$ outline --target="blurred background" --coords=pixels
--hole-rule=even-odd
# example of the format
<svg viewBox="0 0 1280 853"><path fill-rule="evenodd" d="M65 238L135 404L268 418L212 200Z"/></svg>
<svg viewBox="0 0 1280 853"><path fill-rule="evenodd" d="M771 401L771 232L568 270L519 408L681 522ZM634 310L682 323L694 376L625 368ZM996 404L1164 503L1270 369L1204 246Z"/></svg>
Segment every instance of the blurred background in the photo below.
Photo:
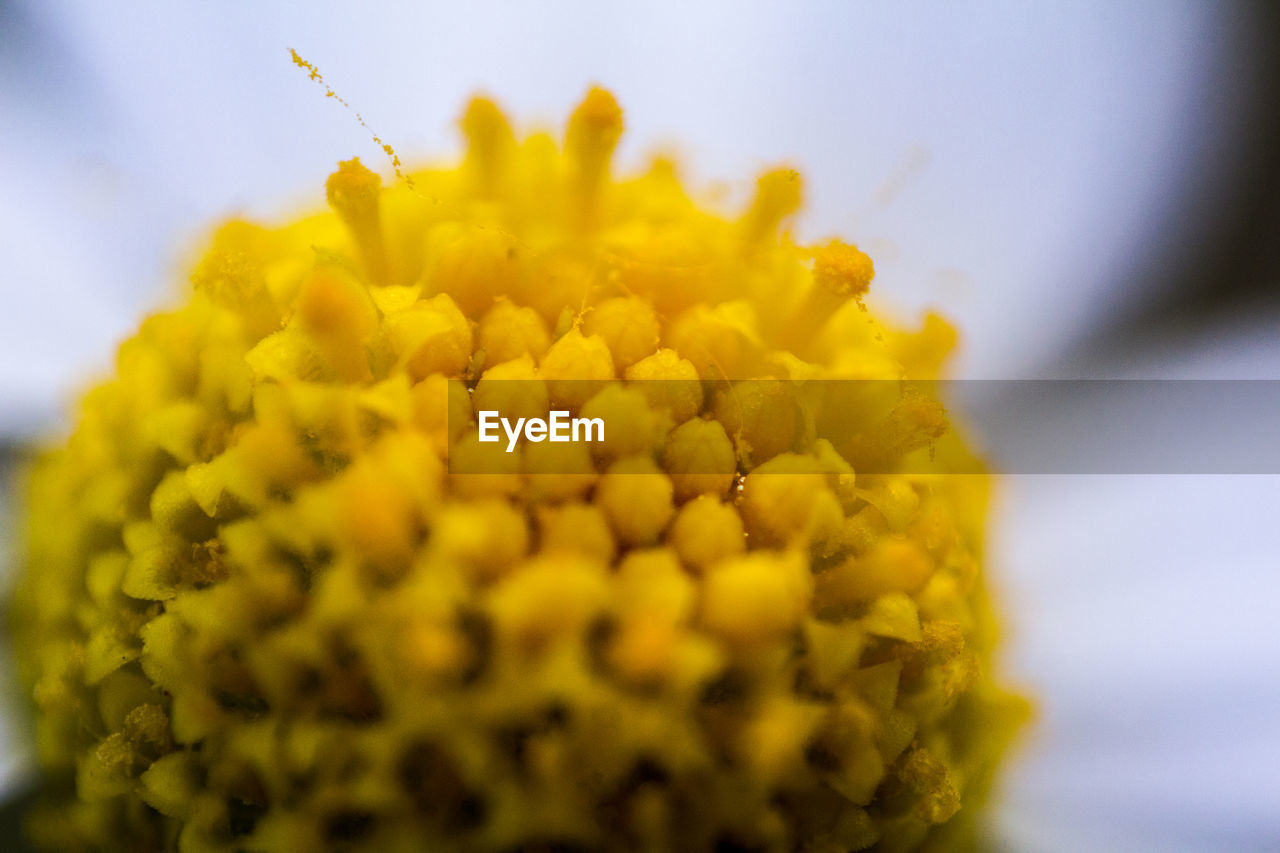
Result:
<svg viewBox="0 0 1280 853"><path fill-rule="evenodd" d="M1280 378L1280 5L1156 0L990 3L425 3L77 3L60 0L0 0L0 480L0 561L11 566L14 526L11 474L34 437L63 428L74 393L109 368L114 347L147 311L177 298L187 264L212 223L235 214L273 220L322 202L322 182L340 157L390 169L365 130L288 60L292 46L409 162L458 154L454 120L469 93L490 92L524 129L559 125L590 82L612 87L627 113L619 168L637 167L656 149L678 153L690 184L729 207L747 197L760 168L793 163L807 178L803 238L846 236L876 259L876 303L907 319L936 306L963 331L955 372L963 378ZM1040 706L1003 779L988 844L1007 851L1280 849L1280 559L1273 541L1280 476L1006 476L991 520L989 565L1010 625L1000 663ZM0 705L0 836L8 837L32 774L19 702ZM1172 423L1153 442L1198 435L1190 421ZM1057 412L1026 411L1025 430L1052 425ZM1076 402L1107 423L1106 398Z"/></svg>

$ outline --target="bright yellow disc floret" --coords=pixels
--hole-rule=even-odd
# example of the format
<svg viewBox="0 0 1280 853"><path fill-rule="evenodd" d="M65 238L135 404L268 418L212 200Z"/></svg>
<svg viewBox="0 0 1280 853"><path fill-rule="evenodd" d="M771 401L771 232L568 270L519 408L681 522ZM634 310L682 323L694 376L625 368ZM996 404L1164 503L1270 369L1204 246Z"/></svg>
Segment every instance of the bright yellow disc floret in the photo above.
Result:
<svg viewBox="0 0 1280 853"><path fill-rule="evenodd" d="M42 454L29 475L25 567L12 612L19 662L33 700L46 795L31 824L40 844L59 849L304 850L901 850L963 843L1020 705L995 686L988 664L995 634L979 571L986 478L922 473L912 457L965 458L940 408L926 398L899 397L894 381L817 404L802 389L815 380L935 378L954 333L935 316L917 333L884 327L860 304L874 273L869 257L845 242L803 248L784 230L803 200L800 176L789 168L768 172L740 217L708 212L689 199L668 160L622 181L610 173L623 115L610 93L594 88L570 118L562 146L543 133L519 139L493 101L475 99L460 122L470 148L458 167L423 171L391 187L355 160L343 162L325 185L331 209L276 228L231 221L215 234L183 307L150 317L119 350L113 378L84 396L71 437ZM530 416L557 405L613 425L602 443L497 445L478 440L480 410Z"/></svg>

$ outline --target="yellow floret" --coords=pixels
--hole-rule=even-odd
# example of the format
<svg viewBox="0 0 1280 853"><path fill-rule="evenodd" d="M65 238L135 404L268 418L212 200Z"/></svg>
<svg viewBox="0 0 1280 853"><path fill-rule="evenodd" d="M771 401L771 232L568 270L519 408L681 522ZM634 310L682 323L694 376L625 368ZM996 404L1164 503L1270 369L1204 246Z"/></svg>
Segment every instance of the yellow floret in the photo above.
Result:
<svg viewBox="0 0 1280 853"><path fill-rule="evenodd" d="M742 552L746 548L745 533L742 519L733 506L722 503L716 496L703 495L686 503L679 512L671 528L670 541L683 561L692 568L701 570L714 563Z"/></svg>
<svg viewBox="0 0 1280 853"><path fill-rule="evenodd" d="M648 399L652 408L659 411L666 411L673 423L684 423L700 411L703 401L703 390L695 365L669 348L664 348L651 355L639 360L626 369L625 375Z"/></svg>
<svg viewBox="0 0 1280 853"><path fill-rule="evenodd" d="M613 560L617 552L616 544L606 512L599 506L577 503L569 503L557 508L543 507L539 513L539 523L541 547L546 552L575 552L589 556L607 564Z"/></svg>
<svg viewBox="0 0 1280 853"><path fill-rule="evenodd" d="M548 389L531 359L526 355L507 362L494 365L486 370L475 387L471 396L472 405L477 418L482 411L499 412L509 419L539 417L545 418L550 406Z"/></svg>
<svg viewBox="0 0 1280 853"><path fill-rule="evenodd" d="M617 536L626 545L635 546L655 543L674 512L672 482L648 456L620 459L608 468L597 487L597 500L606 513Z"/></svg>
<svg viewBox="0 0 1280 853"><path fill-rule="evenodd" d="M442 294L433 298L421 301L404 310L386 317L383 324L384 333L393 353L398 356L398 362L413 380L421 380L433 374L458 374L464 370L471 357L472 334L469 322L449 296Z"/></svg>
<svg viewBox="0 0 1280 853"><path fill-rule="evenodd" d="M600 459L611 460L627 456L651 453L663 436L659 428L667 425L652 412L648 399L639 388L611 384L589 399L583 406L580 413L583 418L598 418L607 425L603 440L590 445L591 451Z"/></svg>
<svg viewBox="0 0 1280 853"><path fill-rule="evenodd" d="M743 220L748 242L754 242L773 234L783 219L798 210L803 201L803 182L798 172L793 169L779 168L762 174L757 181L757 192L750 209Z"/></svg>
<svg viewBox="0 0 1280 853"><path fill-rule="evenodd" d="M724 496L733 482L737 468L732 445L723 425L718 421L693 418L677 427L668 435L663 457L663 464L673 481L676 497L682 501L701 494Z"/></svg>
<svg viewBox="0 0 1280 853"><path fill-rule="evenodd" d="M495 227L462 225L454 223L438 225L427 237L428 251L433 259L426 280L435 292L448 294L467 315L475 317L490 309L497 299L514 291L520 272L519 247L514 237Z"/></svg>
<svg viewBox="0 0 1280 853"><path fill-rule="evenodd" d="M604 340L612 355L617 369L622 372L638 361L654 353L658 345L660 334L660 325L653 307L645 300L635 297L617 297L603 301L592 307L585 320L584 331L589 335L597 335Z"/></svg>
<svg viewBox="0 0 1280 853"><path fill-rule="evenodd" d="M378 283L386 283L387 263L382 236L380 211L381 179L361 164L358 158L339 163L339 170L332 174L326 184L327 199L352 234L359 256L370 279Z"/></svg>
<svg viewBox="0 0 1280 853"><path fill-rule="evenodd" d="M796 552L756 551L746 555L732 558L709 567L704 584L700 619L707 629L733 643L758 644L773 640L797 627L808 607L813 583L806 561Z"/></svg>
<svg viewBox="0 0 1280 853"><path fill-rule="evenodd" d="M486 97L475 97L469 103L459 123L468 141L465 167L472 171L480 194L485 197L495 194L500 188L515 151L516 140L508 120L494 101Z"/></svg>
<svg viewBox="0 0 1280 853"><path fill-rule="evenodd" d="M603 387L604 381L614 378L612 357L604 340L596 335L584 335L577 329L572 329L552 344L544 356L540 367L543 377L547 380L553 401L575 411Z"/></svg>
<svg viewBox="0 0 1280 853"><path fill-rule="evenodd" d="M550 343L549 336L537 312L526 306L519 306L507 299L500 299L484 316L479 324L479 344L487 363L496 364L512 360L526 355L536 360L542 357Z"/></svg>
<svg viewBox="0 0 1280 853"><path fill-rule="evenodd" d="M813 278L816 286L841 297L853 296L857 297L866 293L874 276L874 268L871 259L856 247L835 240L815 252Z"/></svg>
<svg viewBox="0 0 1280 853"><path fill-rule="evenodd" d="M837 498L829 486L829 477L819 461L811 457L788 453L782 454L755 468L743 481L741 508L749 537L755 545L764 547L825 541L843 521L843 514Z"/></svg>

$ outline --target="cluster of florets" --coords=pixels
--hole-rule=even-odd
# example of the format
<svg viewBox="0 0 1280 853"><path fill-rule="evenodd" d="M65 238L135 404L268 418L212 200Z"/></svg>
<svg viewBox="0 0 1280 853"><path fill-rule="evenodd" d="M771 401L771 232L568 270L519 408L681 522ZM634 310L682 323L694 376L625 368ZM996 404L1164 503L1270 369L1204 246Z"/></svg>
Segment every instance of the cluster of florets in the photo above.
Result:
<svg viewBox="0 0 1280 853"><path fill-rule="evenodd" d="M931 377L953 340L936 317L912 334L882 328L860 304L873 275L870 259L849 244L799 247L780 228L800 204L799 176L785 169L763 175L753 205L738 218L707 213L687 198L669 161L625 182L608 175L622 115L608 93L594 89L571 118L562 147L542 133L518 141L492 102L476 99L461 122L471 144L463 164L388 187L353 159L327 182L331 210L273 229L234 221L217 232L182 308L153 316L120 348L114 377L85 396L71 438L39 459L30 479L26 567L14 610L20 660L34 699L47 798L32 824L38 841L62 849L303 850L721 849L824 850L909 848L963 831L1006 732L1011 707L984 670L993 634L977 568L985 480L911 474L912 453L951 453L937 407L869 400L847 436L791 392L811 379ZM477 439L477 410L542 411L548 403L613 424L604 442L527 444L510 454Z"/></svg>

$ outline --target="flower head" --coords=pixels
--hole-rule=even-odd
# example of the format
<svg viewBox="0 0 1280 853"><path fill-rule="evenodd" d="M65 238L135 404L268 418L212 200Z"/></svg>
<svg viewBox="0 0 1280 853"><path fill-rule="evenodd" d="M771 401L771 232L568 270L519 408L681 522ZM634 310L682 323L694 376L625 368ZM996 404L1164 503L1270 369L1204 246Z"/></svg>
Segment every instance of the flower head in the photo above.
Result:
<svg viewBox="0 0 1280 853"><path fill-rule="evenodd" d="M783 229L802 201L799 175L785 168L764 174L747 212L733 218L699 208L664 159L636 178L615 179L610 162L624 123L613 95L594 88L571 116L562 146L541 133L519 140L493 101L477 97L460 120L470 148L458 167L424 171L389 187L357 160L343 162L325 185L331 209L276 228L231 221L216 232L183 307L150 317L119 350L114 378L85 395L71 438L43 455L30 476L26 568L14 609L19 657L34 699L48 798L32 825L49 847L228 849L506 849L541 844L613 849L710 849L727 844L774 849L901 849L963 836L1020 706L996 687L986 666L995 633L978 569L985 479L912 474L911 453L964 453L939 408L925 400L852 397L834 420L795 389L811 379L933 377L952 337L936 317L912 334L881 326L860 303L874 275L869 257L841 241L805 249ZM539 412L551 402L616 425L599 445L527 444L511 455L478 439L475 412L484 407Z"/></svg>

